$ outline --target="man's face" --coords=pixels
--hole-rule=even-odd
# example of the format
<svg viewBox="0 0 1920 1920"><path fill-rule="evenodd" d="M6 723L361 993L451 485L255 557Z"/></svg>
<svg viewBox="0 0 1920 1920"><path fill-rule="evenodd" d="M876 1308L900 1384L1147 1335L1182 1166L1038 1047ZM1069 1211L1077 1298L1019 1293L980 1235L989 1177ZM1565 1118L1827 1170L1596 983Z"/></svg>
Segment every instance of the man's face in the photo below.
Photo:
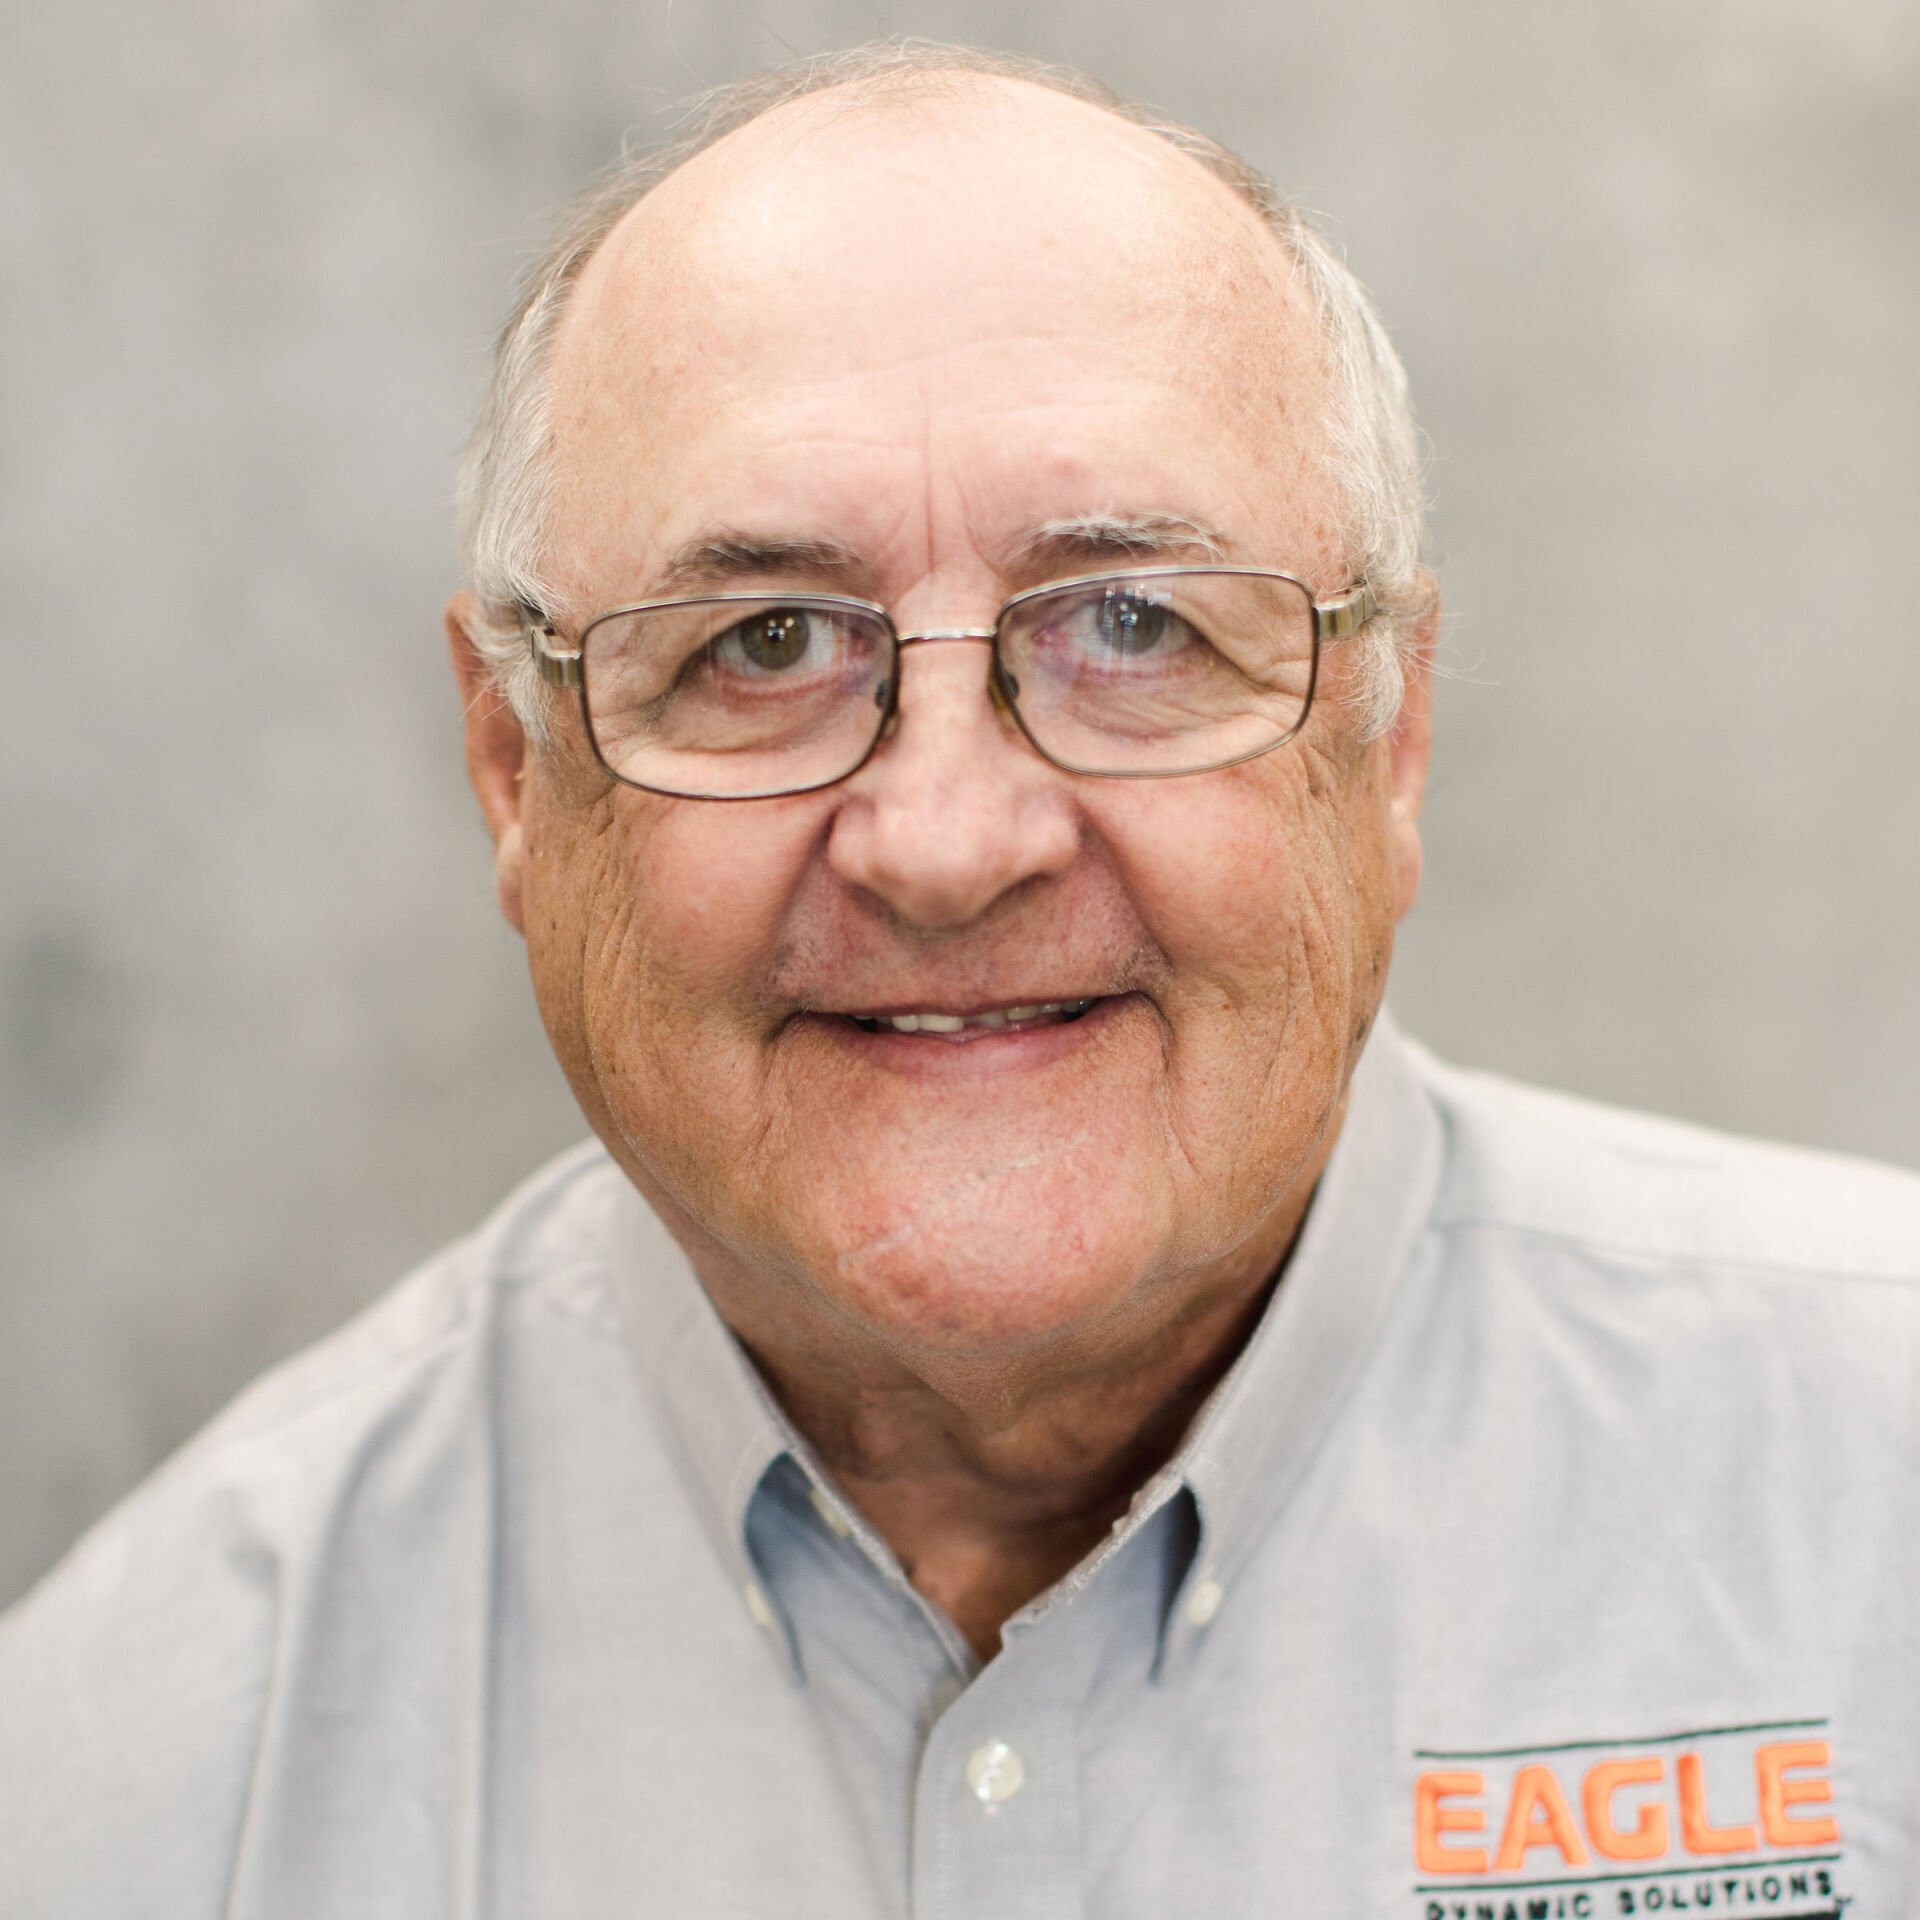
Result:
<svg viewBox="0 0 1920 1920"><path fill-rule="evenodd" d="M1131 781L1071 776L1043 763L989 698L986 647L931 643L904 654L898 725L856 776L823 792L733 804L664 798L608 782L570 712L495 815L503 896L528 939L540 1003L560 1057L594 1126L679 1233L729 1317L750 1338L809 1326L851 1346L989 1360L1076 1342L1088 1352L1178 1317L1212 1273L1283 1252L1330 1141L1347 1075L1382 991L1394 923L1413 895L1422 728L1363 746L1341 701L1352 671L1334 646L1304 734L1264 759L1200 776ZM659 592L670 558L718 541L831 548L843 563L709 577L712 588L847 592L888 605L902 631L988 627L1007 595L1051 577L1127 564L1126 554L1060 531L1076 522L1192 523L1218 542L1153 555L1288 569L1329 595L1349 584L1322 436L1326 408L1313 319L1256 217L1188 160L1104 113L1027 87L993 82L949 98L855 106L831 95L776 112L690 164L632 215L589 267L563 325L554 373L559 498L551 566L576 635L585 616ZM997 1011L1089 1001L1082 1018L907 1035L853 1016Z"/></svg>

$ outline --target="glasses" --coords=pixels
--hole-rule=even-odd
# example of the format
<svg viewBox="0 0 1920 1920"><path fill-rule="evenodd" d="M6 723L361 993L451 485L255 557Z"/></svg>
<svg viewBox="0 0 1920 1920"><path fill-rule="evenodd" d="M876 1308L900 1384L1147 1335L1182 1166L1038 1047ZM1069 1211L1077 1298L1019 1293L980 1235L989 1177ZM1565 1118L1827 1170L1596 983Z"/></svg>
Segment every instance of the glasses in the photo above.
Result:
<svg viewBox="0 0 1920 1920"><path fill-rule="evenodd" d="M1122 778L1165 777L1223 769L1276 749L1301 729L1312 702L1322 642L1356 633L1379 609L1365 582L1323 602L1290 573L1208 565L1127 570L1058 581L1013 596L992 627L900 634L882 606L838 595L729 593L643 602L598 614L568 648L549 625L528 627L528 646L548 683L578 689L592 750L615 780L661 794L699 799L765 799L828 787L859 770L896 721L903 651L916 645L965 641L991 646L990 693L1044 759L1070 773Z"/></svg>

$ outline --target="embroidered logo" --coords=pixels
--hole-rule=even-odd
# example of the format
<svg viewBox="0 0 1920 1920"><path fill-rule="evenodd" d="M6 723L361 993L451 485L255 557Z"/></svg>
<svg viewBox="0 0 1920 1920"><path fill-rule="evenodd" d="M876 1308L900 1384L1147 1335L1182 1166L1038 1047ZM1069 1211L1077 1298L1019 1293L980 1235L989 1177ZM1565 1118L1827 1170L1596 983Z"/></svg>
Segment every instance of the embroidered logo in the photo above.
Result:
<svg viewBox="0 0 1920 1920"><path fill-rule="evenodd" d="M1416 1912L1420 1920L1595 1920L1674 1913L1701 1917L1765 1915L1771 1920L1838 1920L1852 1900L1845 1891L1841 1828L1834 1809L1831 1737L1825 1718L1708 1727L1625 1739L1590 1739L1517 1747L1416 1750L1412 1800Z"/></svg>

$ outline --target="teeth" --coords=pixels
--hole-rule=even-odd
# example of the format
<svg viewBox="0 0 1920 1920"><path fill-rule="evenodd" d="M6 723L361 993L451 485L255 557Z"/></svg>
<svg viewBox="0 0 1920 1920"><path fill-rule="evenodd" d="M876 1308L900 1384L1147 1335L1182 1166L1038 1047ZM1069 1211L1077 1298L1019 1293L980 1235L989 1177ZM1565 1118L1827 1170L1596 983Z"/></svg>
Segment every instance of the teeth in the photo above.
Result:
<svg viewBox="0 0 1920 1920"><path fill-rule="evenodd" d="M887 1028L902 1033L924 1032L950 1034L969 1029L999 1032L1007 1027L1056 1016L1068 1021L1080 1017L1095 1003L1091 998L1059 1002L1037 1003L987 1011L966 1016L932 1011L879 1016L855 1014L849 1017L870 1032Z"/></svg>

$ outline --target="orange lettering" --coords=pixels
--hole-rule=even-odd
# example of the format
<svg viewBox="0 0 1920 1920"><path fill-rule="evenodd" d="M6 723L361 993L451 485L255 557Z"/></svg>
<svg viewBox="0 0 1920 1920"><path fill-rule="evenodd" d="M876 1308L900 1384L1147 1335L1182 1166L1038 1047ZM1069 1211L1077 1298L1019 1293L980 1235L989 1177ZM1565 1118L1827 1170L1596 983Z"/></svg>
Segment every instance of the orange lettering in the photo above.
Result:
<svg viewBox="0 0 1920 1920"><path fill-rule="evenodd" d="M1441 1835L1448 1832L1477 1834L1485 1831L1484 1813L1477 1807L1450 1807L1441 1803L1451 1798L1480 1795L1484 1788L1484 1776L1476 1771L1422 1773L1416 1783L1416 1859L1422 1873L1484 1873L1487 1869L1487 1853L1484 1847L1450 1847L1442 1844Z"/></svg>
<svg viewBox="0 0 1920 1920"><path fill-rule="evenodd" d="M1752 1851L1758 1847L1758 1832L1752 1825L1718 1828L1712 1826L1706 1810L1702 1759L1698 1753L1685 1753L1678 1758L1676 1769L1680 1818L1684 1845L1690 1853L1708 1855Z"/></svg>
<svg viewBox="0 0 1920 1920"><path fill-rule="evenodd" d="M1613 1824L1612 1799L1622 1786L1658 1784L1664 1777L1664 1763L1656 1757L1631 1760L1603 1762L1588 1770L1583 1783L1583 1808L1587 1831L1596 1849L1607 1858L1619 1860L1652 1859L1665 1853L1670 1843L1666 1807L1656 1802L1641 1806L1635 1826L1624 1831Z"/></svg>
<svg viewBox="0 0 1920 1920"><path fill-rule="evenodd" d="M1555 1774L1548 1765L1534 1764L1520 1768L1514 1778L1508 1816L1494 1863L1496 1871L1507 1871L1524 1866L1526 1854L1535 1847L1554 1846L1569 1866L1585 1866L1590 1862Z"/></svg>
<svg viewBox="0 0 1920 1920"><path fill-rule="evenodd" d="M1765 1745L1756 1751L1760 1821L1769 1845L1789 1847L1834 1843L1841 1838L1838 1823L1830 1817L1794 1818L1787 1810L1795 1804L1831 1803L1831 1783L1823 1778L1789 1780L1784 1777L1788 1769L1825 1768L1830 1764L1830 1748L1824 1739Z"/></svg>

